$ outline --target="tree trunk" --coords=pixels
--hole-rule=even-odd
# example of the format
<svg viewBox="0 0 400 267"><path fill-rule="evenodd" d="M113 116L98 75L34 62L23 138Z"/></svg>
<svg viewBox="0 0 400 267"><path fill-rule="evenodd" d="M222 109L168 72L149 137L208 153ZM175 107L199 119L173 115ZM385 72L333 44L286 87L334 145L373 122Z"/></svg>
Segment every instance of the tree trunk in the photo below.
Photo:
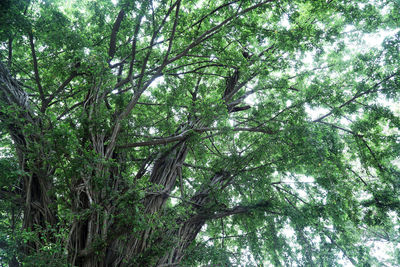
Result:
<svg viewBox="0 0 400 267"><path fill-rule="evenodd" d="M109 201L106 189L97 187L94 179L100 177L109 184L113 191L123 193L130 189L117 180L123 175L122 171L126 158L122 157L121 168L113 169L100 161L90 166L85 166L76 176L71 178L71 213L77 215L71 225L68 238L68 260L72 265L89 267L134 265L141 266L148 266L170 264L178 264L184 255L184 251L196 237L207 218L197 214L205 212L203 207L210 202L209 196L211 187L221 187L226 177L221 174L215 175L206 186L189 200L194 206L194 212L191 219L187 220L176 218L175 226L171 228L149 225L146 229L132 234L132 225L122 223L113 217L117 212L117 207ZM25 122L29 122L31 127L38 129L36 135L28 136L23 135L23 127L16 123L11 123L9 131L17 145L21 168L26 172L24 179L25 206L23 228L29 230L38 230L39 234L48 233L45 239L51 242L56 240L47 227L57 228L56 211L50 208L56 201L49 193L52 188L52 168L48 167L43 159L50 157L50 152L45 150L42 133L43 129L40 121L33 121L26 94L18 87L18 83L11 78L5 68L1 65L1 90L3 101L12 104L17 104L20 109L17 117L23 117ZM186 136L154 160L149 181L152 186L148 188L145 196L141 201L142 213L148 215L157 215L161 213L166 202L176 185L177 177L181 176L182 169L188 150L186 143L190 135ZM108 137L90 124L84 126L85 132L82 143L82 148L89 144L90 148L95 151L100 160L106 158L104 141ZM99 92L90 92L86 105L88 120L95 116L101 99ZM27 255L40 249L42 245L40 235L37 242L29 242L25 251ZM186 128L179 130L192 129L203 123L197 120L193 122L188 122ZM118 158L123 152L115 151L113 157ZM1 114L3 119L9 119L6 114ZM169 245L162 249L163 244ZM156 252L154 247L160 248Z"/></svg>
<svg viewBox="0 0 400 267"><path fill-rule="evenodd" d="M145 214L156 214L161 210L173 189L174 189L177 177L181 172L182 165L186 157L187 151L187 147L184 141L174 146L169 150L158 157L154 163L150 178L150 182L153 186L147 194L142 203ZM132 236L125 241L121 240L117 240L112 243L108 249L108 254L106 258L107 262L107 266L120 266L125 262L132 262L136 260L136 264L143 266L150 263L145 258L139 263L136 257L146 251L152 246L154 237L152 233L156 230L149 226L149 228L134 236Z"/></svg>
<svg viewBox="0 0 400 267"><path fill-rule="evenodd" d="M0 118L6 125L15 144L21 170L24 171L22 182L22 189L25 205L23 219L23 229L32 231L37 230L42 236L39 236L39 241L30 241L24 246L24 250L27 254L40 248L40 239L54 240L51 234L43 236L48 223L49 225L55 225L57 221L55 211L50 208L53 200L49 194L52 187L52 183L49 170L43 163L43 154L41 150L37 151L38 146L35 145L41 144L42 137L39 132L28 134L24 134L24 127L28 126L39 130L40 120L34 120L32 114L27 95L19 86L18 82L13 79L7 69L0 62L0 97L3 103L11 107L7 114L0 112Z"/></svg>
<svg viewBox="0 0 400 267"><path fill-rule="evenodd" d="M205 185L203 189L198 192L191 198L189 203L193 206L194 210L192 216L188 219L184 221L177 221L177 228L167 232L163 238L174 240L174 246L158 260L156 266L178 266L184 255L186 249L195 239L197 235L206 222L208 212L204 207L212 201L210 197L211 188L216 189L222 186L229 176L229 175L225 173L223 174L215 174L208 185Z"/></svg>

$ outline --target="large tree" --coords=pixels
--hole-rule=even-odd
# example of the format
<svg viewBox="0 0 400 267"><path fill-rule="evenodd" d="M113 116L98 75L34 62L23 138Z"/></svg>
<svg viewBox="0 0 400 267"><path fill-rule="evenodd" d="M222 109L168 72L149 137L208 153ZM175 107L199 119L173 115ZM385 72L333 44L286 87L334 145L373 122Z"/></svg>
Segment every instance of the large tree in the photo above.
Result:
<svg viewBox="0 0 400 267"><path fill-rule="evenodd" d="M399 155L399 109L394 108L400 92L400 21L398 1L290 0L205 0L113 1L9 0L1 2L0 19L0 169L0 263L15 266L223 266L267 264L278 266L337 266L346 261L358 266L399 264L399 248L385 252L390 256L385 263L371 252L374 244L380 240L396 245L399 241L400 184ZM384 30L388 36L380 47L363 49L359 42L365 35Z"/></svg>

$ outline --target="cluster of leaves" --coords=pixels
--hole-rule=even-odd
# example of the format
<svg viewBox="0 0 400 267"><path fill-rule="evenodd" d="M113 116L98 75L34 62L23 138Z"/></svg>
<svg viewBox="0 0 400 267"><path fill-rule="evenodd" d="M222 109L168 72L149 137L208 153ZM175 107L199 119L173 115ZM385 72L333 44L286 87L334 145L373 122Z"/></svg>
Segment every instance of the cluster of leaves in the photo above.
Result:
<svg viewBox="0 0 400 267"><path fill-rule="evenodd" d="M131 252L128 246L132 240L145 240L146 248L129 258L122 259L129 265L156 265L169 251L183 247L184 257L181 264L189 266L203 265L234 266L246 258L248 266L267 264L278 266L337 266L343 260L359 266L378 266L382 260L372 253L373 239L384 240L393 245L392 257L385 264L400 264L398 241L400 202L399 136L400 110L393 103L400 101L400 23L399 4L392 1L249 1L118 1L28 1L20 0L2 2L0 12L0 57L29 99L29 115L35 123L29 124L24 112L9 103L6 89L0 79L0 147L8 152L0 155L0 262L60 266L67 265L92 252L99 259L111 259L110 251ZM40 182L48 182L48 190L36 200L50 199L48 209L55 214L56 223L39 223L33 228L26 227L28 219L24 215L37 203L28 203L31 193L26 181L41 175ZM381 47L354 51L350 48L366 35L391 30ZM94 221L100 222L98 235L89 240L88 234L81 232L74 245L91 244L78 252L70 243L76 233ZM183 225L196 225L200 230L187 241L181 234ZM159 208L145 204L158 201L165 198ZM158 174L167 181L150 183ZM34 243L37 250L24 253ZM312 64L304 59L312 57Z"/></svg>

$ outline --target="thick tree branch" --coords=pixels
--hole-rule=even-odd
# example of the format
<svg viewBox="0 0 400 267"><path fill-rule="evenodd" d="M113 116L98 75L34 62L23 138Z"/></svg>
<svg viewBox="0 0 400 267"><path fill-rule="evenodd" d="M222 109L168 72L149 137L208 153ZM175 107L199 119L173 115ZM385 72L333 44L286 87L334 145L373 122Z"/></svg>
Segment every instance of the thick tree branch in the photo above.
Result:
<svg viewBox="0 0 400 267"><path fill-rule="evenodd" d="M67 79L58 87L56 91L52 94L45 100L47 106L56 96L58 96L60 94L71 81L80 74L75 71L73 71Z"/></svg>
<svg viewBox="0 0 400 267"><path fill-rule="evenodd" d="M110 58L109 60L110 62L113 58L115 54L116 50L116 40L117 34L119 30L120 26L125 14L125 12L122 8L119 13L113 26L112 32L111 32L109 48L108 54Z"/></svg>
<svg viewBox="0 0 400 267"><path fill-rule="evenodd" d="M142 65L141 70L138 81L135 86L131 79L132 87L136 89L134 94L130 101L125 108L116 119L112 132L110 143L107 148L105 154L108 159L114 150L116 143L117 137L120 130L121 125L121 121L130 113L137 103L139 99L142 94L155 79L161 76L162 71L169 62L165 61L150 78L146 83L142 86L144 75L147 65L149 59L152 52L153 44L161 29L165 24L172 11L177 4L178 6L181 0L178 0L170 7L162 21L160 25L153 33L150 43L150 48L146 55Z"/></svg>
<svg viewBox="0 0 400 267"><path fill-rule="evenodd" d="M46 109L45 102L45 98L43 89L41 84L40 77L38 69L38 66L36 54L34 43L33 34L31 33L30 32L29 37L30 45L32 58L33 62L34 71L36 84L37 84L40 96L40 98L42 101L42 108L43 110Z"/></svg>
<svg viewBox="0 0 400 267"><path fill-rule="evenodd" d="M169 54L170 54L175 35L178 19L180 7L180 4L181 0L177 0L176 3L176 10L174 22L171 34L169 39L169 43L168 48L166 53L162 64L160 68L163 68L167 63Z"/></svg>
<svg viewBox="0 0 400 267"><path fill-rule="evenodd" d="M336 125L331 123L329 123L322 121L315 121L318 123L324 124L336 129L346 132L358 137L362 137L362 135L360 134L358 134L350 130Z"/></svg>
<svg viewBox="0 0 400 267"><path fill-rule="evenodd" d="M159 136L157 139L140 142L116 146L122 149L127 148L140 147L144 146L165 145L174 142L181 141L187 138L192 132L201 133L209 131L219 131L224 132L224 129L220 128L212 127L205 127L201 128L196 128L187 130L178 135L163 138ZM227 129L228 131L241 132L253 132L270 134L274 134L277 132L267 128L255 127L253 128L237 127L231 129Z"/></svg>
<svg viewBox="0 0 400 267"><path fill-rule="evenodd" d="M12 41L13 43L13 38L10 36L8 40L8 61L7 59L8 68L11 69L12 62L13 50Z"/></svg>
<svg viewBox="0 0 400 267"><path fill-rule="evenodd" d="M261 201L257 203L252 205L239 205L232 208L228 209L221 210L215 213L209 214L207 212L203 213L200 212L199 214L195 216L188 220L194 221L201 220L210 220L223 218L229 216L240 214L248 214L255 211L260 210L265 211L271 214L276 214L281 215L281 213L274 211L273 211L269 209L273 206L272 205L270 201Z"/></svg>
<svg viewBox="0 0 400 267"><path fill-rule="evenodd" d="M25 118L26 116L31 122L33 117L33 112L32 112L29 104L28 95L20 87L18 82L12 78L10 74L4 65L0 61L0 98L4 101L9 105L15 104L22 109L20 110L26 114Z"/></svg>
<svg viewBox="0 0 400 267"><path fill-rule="evenodd" d="M133 67L135 62L137 45L137 39L144 13L142 12L139 16L137 20L135 29L134 33L134 37L132 41L132 45L131 52L132 59L131 59L129 68L128 77L124 80L127 82L131 81L132 82ZM116 86L117 88L119 83L123 83L125 81L120 81Z"/></svg>
<svg viewBox="0 0 400 267"><path fill-rule="evenodd" d="M160 144L165 145L169 143L180 141L184 140L188 135L188 131L181 134L181 135L170 137L165 138L161 139L157 139L148 141L133 143L125 145L119 146L117 147L120 148L125 148L140 147L145 146L162 145Z"/></svg>

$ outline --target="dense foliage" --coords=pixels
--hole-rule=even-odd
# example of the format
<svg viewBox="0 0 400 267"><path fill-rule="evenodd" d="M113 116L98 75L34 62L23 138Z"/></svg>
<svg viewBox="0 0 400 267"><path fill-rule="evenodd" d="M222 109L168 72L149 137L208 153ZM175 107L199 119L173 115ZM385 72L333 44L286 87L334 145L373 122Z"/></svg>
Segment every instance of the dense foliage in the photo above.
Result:
<svg viewBox="0 0 400 267"><path fill-rule="evenodd" d="M400 266L399 228L400 197L400 111L398 103L400 92L400 2L387 0L309 0L187 0L121 1L7 0L0 3L0 264L12 266L338 266L345 264L360 266ZM361 43L365 38L379 32L386 34L382 46L370 47ZM373 246L385 242L384 257L379 258Z"/></svg>

